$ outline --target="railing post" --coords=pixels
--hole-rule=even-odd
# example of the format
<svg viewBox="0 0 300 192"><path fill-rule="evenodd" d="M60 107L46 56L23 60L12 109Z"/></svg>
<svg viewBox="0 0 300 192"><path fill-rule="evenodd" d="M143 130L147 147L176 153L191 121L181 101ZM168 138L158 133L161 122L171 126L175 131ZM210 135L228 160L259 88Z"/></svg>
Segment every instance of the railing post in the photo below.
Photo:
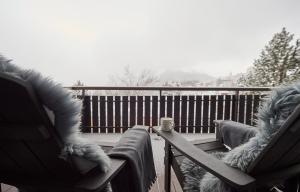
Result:
<svg viewBox="0 0 300 192"><path fill-rule="evenodd" d="M239 90L236 90L235 92L236 100L234 108L235 106L235 121L238 121L238 110L239 96Z"/></svg>

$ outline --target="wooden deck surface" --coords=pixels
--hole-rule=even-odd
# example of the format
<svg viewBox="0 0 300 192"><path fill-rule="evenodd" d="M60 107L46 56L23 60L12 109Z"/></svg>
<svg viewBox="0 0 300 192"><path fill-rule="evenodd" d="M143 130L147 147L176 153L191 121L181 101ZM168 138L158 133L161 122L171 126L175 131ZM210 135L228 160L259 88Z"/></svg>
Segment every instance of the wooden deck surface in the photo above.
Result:
<svg viewBox="0 0 300 192"><path fill-rule="evenodd" d="M153 185L150 191L151 192L164 192L164 165L163 161L164 155L164 143L163 139L159 137L155 134L151 134L152 145L155 164L157 175L157 180ZM89 139L94 141L104 143L102 142L114 143L118 141L122 135L120 134L85 134L85 137L88 137ZM205 135L197 134L182 134L186 139L191 141L194 140L210 138L214 138L216 136L213 134L203 134ZM171 191L174 192L181 192L182 190L174 174L174 172L172 172L171 178ZM2 192L17 192L17 188L7 185L3 184L1 185L2 189Z"/></svg>

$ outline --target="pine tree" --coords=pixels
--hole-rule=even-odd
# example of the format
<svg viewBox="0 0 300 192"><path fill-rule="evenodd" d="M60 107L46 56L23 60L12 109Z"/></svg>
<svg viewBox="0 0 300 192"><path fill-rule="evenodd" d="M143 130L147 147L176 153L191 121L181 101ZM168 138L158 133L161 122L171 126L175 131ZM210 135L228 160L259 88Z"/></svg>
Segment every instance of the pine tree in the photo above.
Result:
<svg viewBox="0 0 300 192"><path fill-rule="evenodd" d="M254 61L254 65L244 76L240 78L239 83L245 86L277 86L285 83L289 83L296 80L300 78L300 65L299 61L300 49L300 42L298 39L295 45L292 45L292 42L294 35L288 32L283 28L281 32L274 35L272 39L265 47L262 51L259 58Z"/></svg>
<svg viewBox="0 0 300 192"><path fill-rule="evenodd" d="M288 77L287 82L292 82L300 79L300 42L299 38L296 42L296 44L292 53L292 56L290 62L290 67L288 71L287 70Z"/></svg>

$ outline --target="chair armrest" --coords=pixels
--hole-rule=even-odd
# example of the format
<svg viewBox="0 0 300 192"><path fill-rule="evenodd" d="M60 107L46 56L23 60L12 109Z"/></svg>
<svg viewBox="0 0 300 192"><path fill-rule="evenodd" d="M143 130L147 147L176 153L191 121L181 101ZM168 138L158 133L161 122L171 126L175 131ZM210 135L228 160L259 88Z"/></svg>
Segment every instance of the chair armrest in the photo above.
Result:
<svg viewBox="0 0 300 192"><path fill-rule="evenodd" d="M154 128L158 135L164 138L168 143L179 151L185 156L204 169L230 185L235 188L244 190L245 189L252 189L255 185L255 179L243 172L235 168L230 167L223 162L208 154L200 149L196 147L185 139L178 133L176 131L168 132L161 131Z"/></svg>
<svg viewBox="0 0 300 192"><path fill-rule="evenodd" d="M258 131L259 130L255 127L244 124L241 123L228 120L215 120L214 122L216 125L216 136L218 140L222 142L227 146L231 148L235 148L235 147L247 142L250 138L255 136Z"/></svg>
<svg viewBox="0 0 300 192"><path fill-rule="evenodd" d="M100 191L105 188L108 183L109 182L118 174L125 165L126 164L126 160L111 158L111 168L105 173L100 171L100 169L96 168L88 173L82 177L78 183L74 186L81 191Z"/></svg>
<svg viewBox="0 0 300 192"><path fill-rule="evenodd" d="M149 126L139 125L135 125L131 128L139 128L144 129L148 131L149 131L150 127Z"/></svg>

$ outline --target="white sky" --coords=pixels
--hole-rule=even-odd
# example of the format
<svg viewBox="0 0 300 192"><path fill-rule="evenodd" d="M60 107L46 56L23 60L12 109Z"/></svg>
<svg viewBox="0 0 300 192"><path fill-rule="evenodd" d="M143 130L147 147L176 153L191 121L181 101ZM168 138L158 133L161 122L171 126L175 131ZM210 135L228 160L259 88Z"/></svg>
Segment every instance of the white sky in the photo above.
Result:
<svg viewBox="0 0 300 192"><path fill-rule="evenodd" d="M8 58L13 59L15 64L21 65L26 68L32 68L52 77L65 85L71 85L80 79L87 85L104 85L109 81L108 76L121 72L124 66L129 64L136 71L146 68L158 73L167 69L204 72L214 76L228 75L230 72L234 73L245 72L259 54L261 50L272 37L274 33L281 31L282 27L286 27L289 32L294 33L296 38L300 38L300 0L181 0L135 0L0 0L0 53Z"/></svg>

